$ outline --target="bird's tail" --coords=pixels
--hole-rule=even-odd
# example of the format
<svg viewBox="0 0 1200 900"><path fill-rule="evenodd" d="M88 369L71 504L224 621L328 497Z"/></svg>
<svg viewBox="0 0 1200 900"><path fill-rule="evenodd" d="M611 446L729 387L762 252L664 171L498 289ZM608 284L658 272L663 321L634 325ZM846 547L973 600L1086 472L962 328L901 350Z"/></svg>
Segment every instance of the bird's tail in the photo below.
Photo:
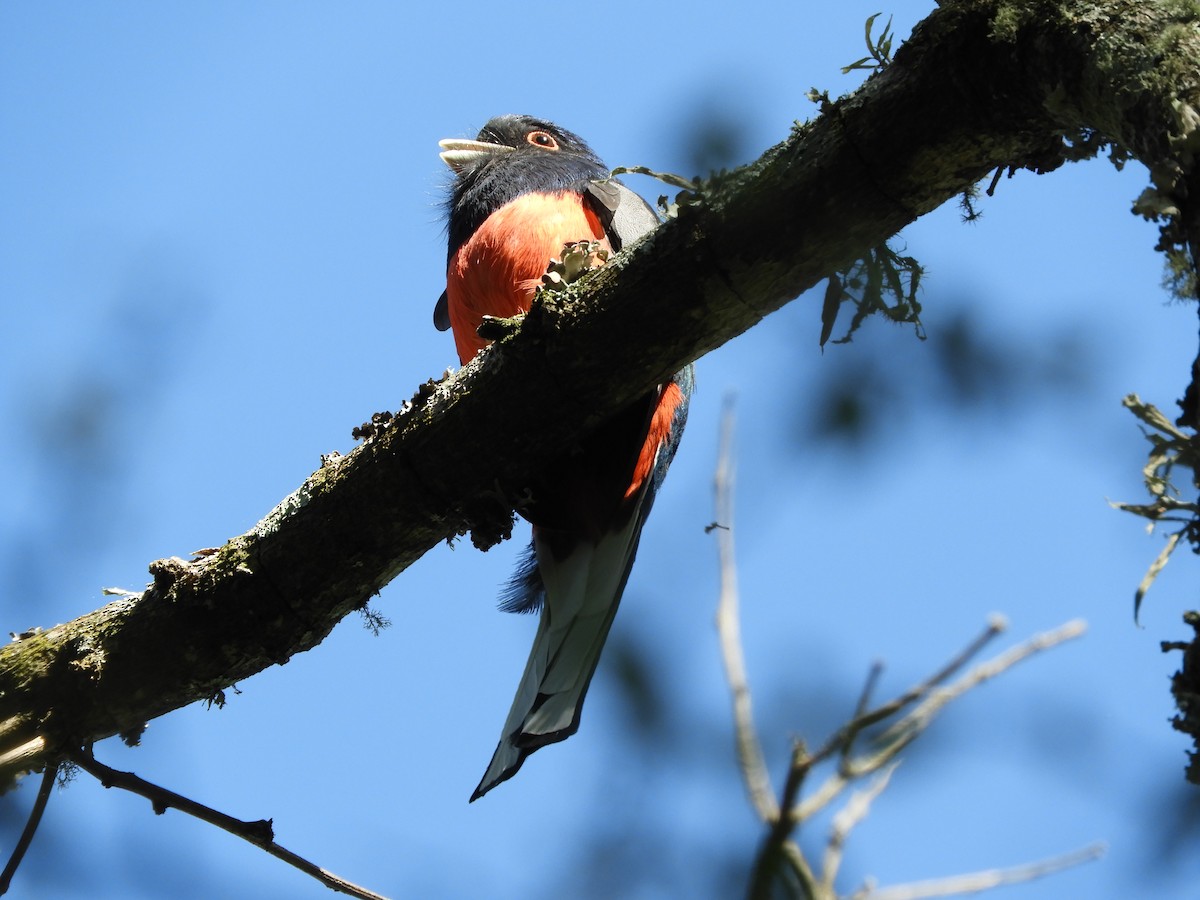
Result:
<svg viewBox="0 0 1200 900"><path fill-rule="evenodd" d="M635 556L645 511L638 507L622 529L604 535L597 543L580 542L564 558L556 560L549 546L534 540L538 569L546 591L537 632L522 679L491 763L471 798L472 802L515 774L532 751L565 739L577 731L582 705L612 623Z"/></svg>

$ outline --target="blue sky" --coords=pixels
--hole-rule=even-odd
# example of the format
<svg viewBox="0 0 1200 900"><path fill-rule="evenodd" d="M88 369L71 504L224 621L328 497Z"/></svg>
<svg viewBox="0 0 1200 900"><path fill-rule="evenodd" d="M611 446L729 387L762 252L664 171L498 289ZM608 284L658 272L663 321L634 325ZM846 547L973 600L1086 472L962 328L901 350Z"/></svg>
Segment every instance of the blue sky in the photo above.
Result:
<svg viewBox="0 0 1200 900"><path fill-rule="evenodd" d="M527 653L534 621L498 613L493 601L523 540L481 555L466 545L436 548L383 592L376 607L395 624L376 638L350 618L320 647L242 684L223 711L191 706L152 723L139 750L100 744L97 756L239 817L274 817L279 842L348 878L395 897L559 896L648 833L663 842L630 897L717 896L704 864L748 858L760 837L737 776L713 620L717 586L710 488L723 397L738 395L738 548L751 683L777 781L793 734L816 739L852 701L872 660L888 662L882 691L900 691L938 665L1000 611L1013 627L997 647L1078 616L1091 623L1086 639L1035 660L959 703L904 766L851 843L845 890L869 874L885 884L1031 860L1106 840L1108 857L1055 879L994 894L1013 898L1190 896L1200 871L1194 854L1164 858L1159 835L1182 785L1185 740L1169 731L1168 677L1177 664L1157 643L1183 635L1178 613L1194 603L1195 562L1176 559L1148 598L1141 629L1131 622L1131 592L1162 543L1106 501L1139 498L1144 442L1119 399L1133 390L1170 411L1195 353L1196 313L1162 293L1154 229L1127 212L1147 175L1097 162L1006 180L971 227L946 207L906 230L903 241L925 265L926 342L876 322L849 346L817 351L819 297L804 297L700 362L688 434L651 519L612 642L645 649L668 713L670 761L629 732L614 665L601 665L578 736L534 756L516 779L472 806L465 802L489 758ZM103 603L102 586L141 587L149 560L211 546L246 530L319 464L320 453L351 450L350 429L454 362L453 343L429 323L445 275L438 138L469 135L498 112L530 112L584 134L608 163L687 172L689 123L702 114L738 121L738 151L747 161L815 112L804 93L814 85L840 94L858 83L838 68L862 55L862 24L878 4L609 4L602 10L540 2L504 8L467 1L450 7L380 3L5 3L0 9L0 445L8 489L0 495L5 630L64 622ZM42 897L319 897L327 891L257 850L174 812L155 818L143 800L107 792L83 776L55 797L13 895ZM1046 402L1035 385L998 403L943 408L936 388L908 387L874 443L855 449L800 440L805 412L850 375L891 360L890 378L908 378L964 309L988 337L1021 348L1031 370L1071 348L1077 384ZM0 801L0 826L7 848L33 795L32 784ZM903 37L933 4L900 3L883 9ZM659 185L630 181L653 199Z"/></svg>

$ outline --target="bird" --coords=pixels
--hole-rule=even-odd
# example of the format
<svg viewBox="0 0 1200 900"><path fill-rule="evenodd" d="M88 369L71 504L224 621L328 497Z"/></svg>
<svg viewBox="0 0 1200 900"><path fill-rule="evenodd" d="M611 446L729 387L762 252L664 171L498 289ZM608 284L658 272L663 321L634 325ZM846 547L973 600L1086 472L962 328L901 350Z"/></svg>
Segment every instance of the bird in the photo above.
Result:
<svg viewBox="0 0 1200 900"><path fill-rule="evenodd" d="M471 803L516 774L530 754L577 732L582 707L636 555L643 525L678 446L695 377L691 364L624 408L537 473L518 512L532 524L531 543L500 604L504 611L540 614L534 642L493 757L471 797ZM439 141L441 159L454 172L447 204L447 287L436 303L433 321L439 330L451 330L460 361L465 365L489 343L477 333L484 317L509 318L527 312L549 263L575 241L597 242L603 250L617 253L660 224L656 213L640 196L611 176L606 166L579 136L551 122L527 115L502 115L488 121L473 140L454 138Z"/></svg>

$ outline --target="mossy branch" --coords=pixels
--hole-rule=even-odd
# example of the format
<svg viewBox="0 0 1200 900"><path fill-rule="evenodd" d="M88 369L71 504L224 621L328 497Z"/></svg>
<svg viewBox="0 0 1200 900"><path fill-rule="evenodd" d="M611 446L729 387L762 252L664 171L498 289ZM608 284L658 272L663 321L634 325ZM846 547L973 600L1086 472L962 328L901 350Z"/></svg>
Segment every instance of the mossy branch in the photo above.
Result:
<svg viewBox="0 0 1200 900"><path fill-rule="evenodd" d="M230 685L319 644L331 628L437 543L470 530L483 546L507 535L513 507L534 468L665 375L741 333L807 289L869 254L915 218L960 195L997 168L1051 171L1090 135L1116 143L1150 167L1154 192L1143 208L1169 225L1193 221L1184 188L1193 177L1200 33L1190 4L1136 1L1028 3L1029 15L999 2L945 2L854 95L824 104L823 113L746 167L707 184L664 226L557 302L539 305L514 332L453 377L423 386L396 417L371 425L369 438L349 456L333 455L257 526L197 560L156 560L147 591L123 597L70 623L27 635L0 651L0 785L113 733L135 738L147 720L192 702L216 697ZM818 311L813 310L813 350L821 333Z"/></svg>

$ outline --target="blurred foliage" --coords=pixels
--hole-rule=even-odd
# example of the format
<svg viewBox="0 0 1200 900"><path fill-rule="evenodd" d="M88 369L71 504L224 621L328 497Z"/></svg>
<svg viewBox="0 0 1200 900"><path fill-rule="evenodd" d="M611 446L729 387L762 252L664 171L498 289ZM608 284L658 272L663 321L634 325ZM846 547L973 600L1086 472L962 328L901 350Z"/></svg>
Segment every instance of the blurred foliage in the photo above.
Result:
<svg viewBox="0 0 1200 900"><path fill-rule="evenodd" d="M753 103L757 85L740 83L737 72L727 71L714 72L713 80L709 84L696 86L691 95L673 108L663 132L674 142L661 148L663 154L670 158L672 168L692 176L702 177L751 162L762 151L755 131L764 124L756 116Z"/></svg>
<svg viewBox="0 0 1200 900"><path fill-rule="evenodd" d="M1170 867L1195 860L1197 838L1200 833L1200 790L1180 791L1175 783L1165 784L1156 781L1145 793L1142 807L1132 812L1139 820L1147 823L1151 834L1150 843L1156 855L1155 864L1144 867L1151 876L1165 873Z"/></svg>
<svg viewBox="0 0 1200 900"><path fill-rule="evenodd" d="M870 455L877 442L897 429L929 425L928 418L956 418L1029 411L1031 403L1048 406L1065 405L1088 386L1094 353L1083 328L1062 327L1033 341L1000 332L983 319L981 307L940 298L925 341L891 340L874 329L860 353L838 352L827 354L819 390L808 384L796 385L796 433L801 446L830 443ZM876 345L887 339L887 350Z"/></svg>
<svg viewBox="0 0 1200 900"><path fill-rule="evenodd" d="M736 777L731 740L707 723L695 721L664 693L665 678L656 670L652 636L635 628L623 628L609 637L594 689L617 694L613 707L621 716L607 736L615 751L604 780L596 785L596 794L580 805L592 811L592 827L582 829L576 857L563 862L562 870L549 877L546 897L560 897L563 880L569 872L573 896L582 900L642 896L681 896L718 899L744 894L748 864L757 835L752 827L734 827L707 847L694 844L700 837L675 820L677 812L661 805L663 779L685 779L710 786L728 774Z"/></svg>
<svg viewBox="0 0 1200 900"><path fill-rule="evenodd" d="M752 159L757 154L747 138L748 127L734 111L731 105L711 97L702 101L693 112L693 124L682 148L687 171L699 175L706 175L742 164Z"/></svg>
<svg viewBox="0 0 1200 900"><path fill-rule="evenodd" d="M23 507L24 515L5 520L0 547L0 592L21 599L13 608L28 616L62 604L63 581L70 573L93 568L122 513L132 514L123 497L136 456L129 452L132 437L154 426L153 409L182 359L184 342L208 306L186 267L159 248L129 261L124 277L96 299L97 320L82 346L65 345L66 360L47 358L21 382L7 385L10 408L25 414L9 425L21 430L30 467L26 489L37 501ZM17 877L19 889L31 896L70 896L90 878L87 855L66 846L53 800ZM172 884L179 898L212 896L212 885L193 880L184 889L173 876L177 863L193 851L159 836L149 849L137 822L121 824L138 837L123 841L130 866L155 869L139 879L148 886ZM25 823L38 779L25 779L10 803L0 804L0 847L7 854ZM43 617L31 622L9 621L9 627L53 624Z"/></svg>
<svg viewBox="0 0 1200 900"><path fill-rule="evenodd" d="M21 519L7 522L0 545L0 590L15 596L48 598L59 592L58 578L64 573L59 556L67 546L77 558L98 553L105 545L113 517L121 512L124 487L133 458L130 437L153 425L153 407L167 386L182 355L183 342L207 307L185 266L159 247L129 261L124 277L109 290L107 299L97 298L98 320L83 346L67 346L68 360L49 359L25 381L6 387L21 399L10 406L24 411L24 422L17 423L27 440L25 449L32 464L29 492L38 499Z"/></svg>

